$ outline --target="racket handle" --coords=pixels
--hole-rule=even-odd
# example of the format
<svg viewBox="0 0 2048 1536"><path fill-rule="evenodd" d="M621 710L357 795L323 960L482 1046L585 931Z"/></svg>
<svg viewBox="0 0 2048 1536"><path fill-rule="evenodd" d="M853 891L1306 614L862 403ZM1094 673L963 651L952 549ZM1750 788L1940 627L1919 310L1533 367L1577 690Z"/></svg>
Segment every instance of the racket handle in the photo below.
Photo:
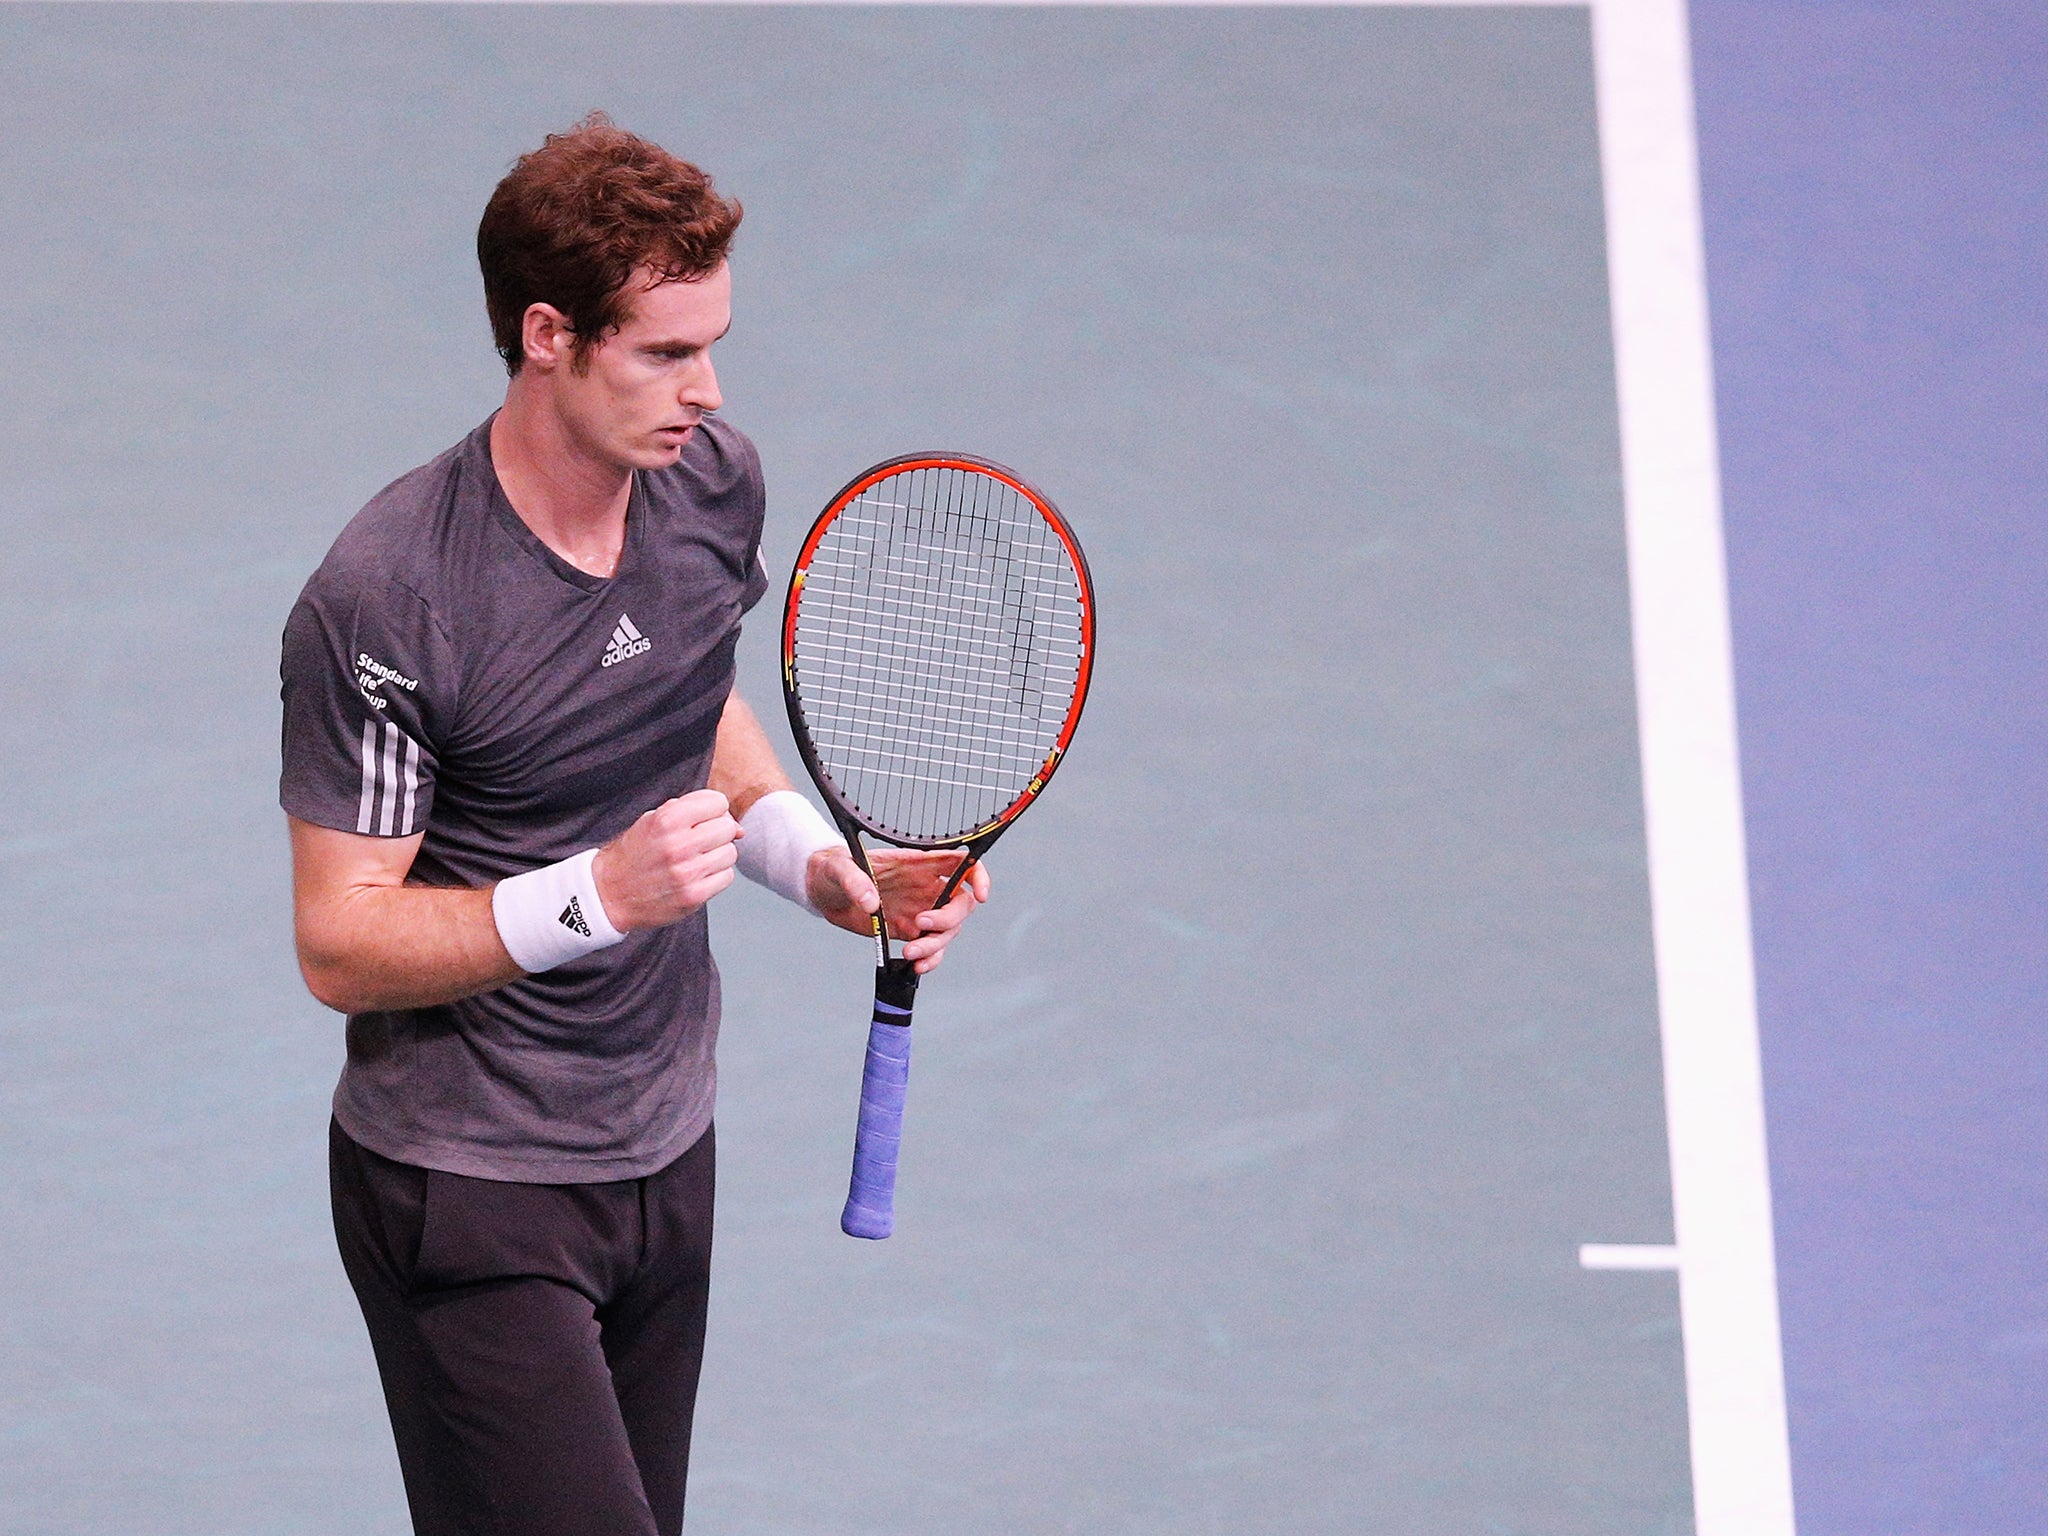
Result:
<svg viewBox="0 0 2048 1536"><path fill-rule="evenodd" d="M884 1239L893 1232L893 1201L909 1067L912 1010L918 978L911 962L894 957L876 971L876 999L867 1050L849 1194L840 1225L847 1235L867 1239Z"/></svg>

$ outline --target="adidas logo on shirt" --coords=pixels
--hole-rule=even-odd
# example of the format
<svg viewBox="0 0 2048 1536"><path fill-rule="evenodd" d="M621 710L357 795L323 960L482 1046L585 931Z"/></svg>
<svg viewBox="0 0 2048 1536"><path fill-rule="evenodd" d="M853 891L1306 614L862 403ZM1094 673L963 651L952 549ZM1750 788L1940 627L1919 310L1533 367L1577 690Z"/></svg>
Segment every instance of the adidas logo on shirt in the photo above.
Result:
<svg viewBox="0 0 2048 1536"><path fill-rule="evenodd" d="M630 617L623 614L614 630L608 647L601 661L601 667L608 668L650 649L652 644L634 625Z"/></svg>
<svg viewBox="0 0 2048 1536"><path fill-rule="evenodd" d="M592 937L592 931L582 913L579 899L572 894L567 905L557 919L560 923L585 939Z"/></svg>

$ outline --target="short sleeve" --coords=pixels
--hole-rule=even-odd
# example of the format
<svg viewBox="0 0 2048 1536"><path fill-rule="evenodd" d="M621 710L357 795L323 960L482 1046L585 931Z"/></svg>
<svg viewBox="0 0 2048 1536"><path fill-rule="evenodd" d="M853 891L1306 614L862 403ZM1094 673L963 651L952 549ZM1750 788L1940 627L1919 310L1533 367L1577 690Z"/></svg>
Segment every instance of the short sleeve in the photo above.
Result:
<svg viewBox="0 0 2048 1536"><path fill-rule="evenodd" d="M452 707L453 672L450 646L425 602L401 583L336 581L323 571L310 582L286 622L281 659L282 735L280 802L287 814L322 827L384 837L408 837L424 828L432 807L440 745Z"/></svg>
<svg viewBox="0 0 2048 1536"><path fill-rule="evenodd" d="M758 449L746 435L736 429L728 431L743 467L744 493L742 505L745 509L743 526L748 554L741 596L742 614L752 610L769 590L770 582L761 549L761 540L766 518L766 496L765 479Z"/></svg>
<svg viewBox="0 0 2048 1536"><path fill-rule="evenodd" d="M757 545L749 566L741 599L741 609L743 613L751 610L768 591L769 581L763 557Z"/></svg>

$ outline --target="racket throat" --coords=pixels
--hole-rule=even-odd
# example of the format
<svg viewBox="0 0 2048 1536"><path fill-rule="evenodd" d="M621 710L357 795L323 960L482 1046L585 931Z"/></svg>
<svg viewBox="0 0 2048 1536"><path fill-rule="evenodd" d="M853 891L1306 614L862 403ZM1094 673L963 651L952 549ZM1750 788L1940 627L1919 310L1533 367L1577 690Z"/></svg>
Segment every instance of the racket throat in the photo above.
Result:
<svg viewBox="0 0 2048 1536"><path fill-rule="evenodd" d="M981 850L981 845L971 845L967 850L959 866L950 877L933 906L934 910L942 908L948 903L962 881L968 874L979 857Z"/></svg>

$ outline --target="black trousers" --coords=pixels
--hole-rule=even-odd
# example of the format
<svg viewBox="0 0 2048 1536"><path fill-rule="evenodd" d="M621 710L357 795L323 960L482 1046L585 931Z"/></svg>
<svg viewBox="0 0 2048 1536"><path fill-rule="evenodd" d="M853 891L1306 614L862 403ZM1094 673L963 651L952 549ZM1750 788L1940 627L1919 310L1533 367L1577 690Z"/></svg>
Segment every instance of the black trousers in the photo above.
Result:
<svg viewBox="0 0 2048 1536"><path fill-rule="evenodd" d="M682 1528L691 1425L704 1340L716 1150L711 1130L669 1166L641 1180L565 1186L500 1183L414 1167L373 1154L331 1124L329 1173L342 1261L362 1307L381 1375L417 1536L675 1536Z"/></svg>

